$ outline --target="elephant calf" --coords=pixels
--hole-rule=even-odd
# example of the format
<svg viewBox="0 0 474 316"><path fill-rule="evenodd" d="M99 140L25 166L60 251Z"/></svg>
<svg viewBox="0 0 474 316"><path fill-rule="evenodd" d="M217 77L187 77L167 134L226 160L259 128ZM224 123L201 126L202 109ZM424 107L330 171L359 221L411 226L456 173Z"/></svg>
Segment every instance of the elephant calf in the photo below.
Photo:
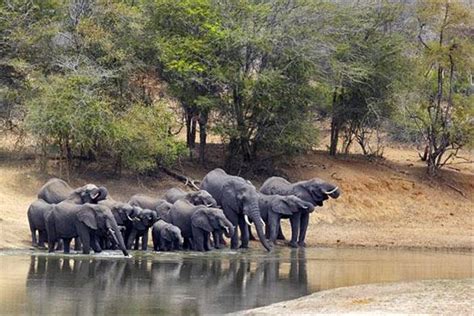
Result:
<svg viewBox="0 0 474 316"><path fill-rule="evenodd" d="M127 249L131 249L134 243L134 249L138 251L140 239L141 238L141 250L147 250L149 229L158 219L157 213L155 211L148 209L139 209L136 218L137 220L134 221L130 231L127 235L128 235L127 242Z"/></svg>
<svg viewBox="0 0 474 316"><path fill-rule="evenodd" d="M181 249L184 240L181 233L181 230L176 226L166 222L163 220L159 220L152 226L152 233L153 247L155 251L168 251L177 250Z"/></svg>
<svg viewBox="0 0 474 316"><path fill-rule="evenodd" d="M202 205L196 206L185 200L179 200L174 203L168 217L163 219L166 221L180 228L186 246L197 251L207 251L211 249L210 244L210 233L214 236L218 235L223 232L228 237L232 237L234 233L234 227L230 221L225 216L222 210L217 208L210 208Z"/></svg>
<svg viewBox="0 0 474 316"><path fill-rule="evenodd" d="M292 237L290 243L290 247L297 247L297 239L299 231L297 225L300 221L301 214L310 214L314 209L313 205L293 195L286 196L278 195L269 195L259 194L259 208L262 219L266 222L266 234L270 241L274 243L276 242L277 236L280 229L280 220L283 218L289 218L292 226Z"/></svg>

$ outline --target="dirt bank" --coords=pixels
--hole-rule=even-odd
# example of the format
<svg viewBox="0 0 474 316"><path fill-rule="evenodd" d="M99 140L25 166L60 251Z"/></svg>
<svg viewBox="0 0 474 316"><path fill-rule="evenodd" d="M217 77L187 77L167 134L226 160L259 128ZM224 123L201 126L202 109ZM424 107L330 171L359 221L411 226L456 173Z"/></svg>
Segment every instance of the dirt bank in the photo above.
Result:
<svg viewBox="0 0 474 316"><path fill-rule="evenodd" d="M337 314L344 313L368 313L375 314L400 313L405 314L409 313L447 315L472 315L474 308L473 298L474 294L474 279L465 279L463 280L441 280L410 282L386 284L375 284L347 287L324 291L297 299L274 304L264 307L241 312L233 315L269 315L331 313Z"/></svg>
<svg viewBox="0 0 474 316"><path fill-rule="evenodd" d="M370 161L357 155L332 158L325 153L316 151L293 160L280 163L279 169L288 175L292 181L317 177L336 183L343 190L340 199L328 201L311 216L307 239L307 245L379 247L433 248L467 250L473 250L474 170L472 164L459 163L442 172L441 177L433 180L426 177L423 163L419 161L416 151L411 149L394 148L385 150L386 160ZM29 246L30 235L26 215L28 205L33 201L39 188L51 176L58 176L58 172L49 175L39 174L32 160L23 160L8 155L0 156L0 248L24 248ZM106 186L115 199L125 201L134 194L139 192L158 196L171 187L184 185L167 176L154 177L132 176L125 175L119 179L86 169L71 177L70 181L73 186L79 186L90 182ZM214 161L207 170L185 161L182 171L196 179L201 179L205 172L220 164ZM264 177L251 179L257 186L263 181ZM289 237L289 225L284 221L284 231ZM471 161L472 155L466 154Z"/></svg>

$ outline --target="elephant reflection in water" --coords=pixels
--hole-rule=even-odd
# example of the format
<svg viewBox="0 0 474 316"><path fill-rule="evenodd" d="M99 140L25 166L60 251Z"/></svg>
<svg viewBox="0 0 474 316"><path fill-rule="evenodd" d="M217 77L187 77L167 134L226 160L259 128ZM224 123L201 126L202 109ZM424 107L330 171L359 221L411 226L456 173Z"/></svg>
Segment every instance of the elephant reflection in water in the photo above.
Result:
<svg viewBox="0 0 474 316"><path fill-rule="evenodd" d="M209 258L179 258L163 261L154 261L151 257L134 258L134 260L118 259L99 259L38 256L32 256L27 282L27 291L31 302L29 312L48 314L54 313L65 314L75 313L88 314L104 313L111 314L117 313L124 314L142 313L147 314L165 313L200 314L220 314L264 305L309 294L304 249L292 249L289 255L279 254L270 258L231 258L227 257Z"/></svg>

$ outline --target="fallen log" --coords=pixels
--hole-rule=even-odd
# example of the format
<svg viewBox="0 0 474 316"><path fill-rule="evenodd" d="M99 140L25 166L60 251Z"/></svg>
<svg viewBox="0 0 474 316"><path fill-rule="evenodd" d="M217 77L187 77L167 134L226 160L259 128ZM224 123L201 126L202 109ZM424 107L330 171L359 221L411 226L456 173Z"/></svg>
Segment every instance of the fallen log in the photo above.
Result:
<svg viewBox="0 0 474 316"><path fill-rule="evenodd" d="M194 189L195 190L200 191L200 187L196 184L201 182L198 180L194 180L184 175L180 174L177 172L162 166L159 169L168 175L180 181L184 182L185 185L190 187Z"/></svg>

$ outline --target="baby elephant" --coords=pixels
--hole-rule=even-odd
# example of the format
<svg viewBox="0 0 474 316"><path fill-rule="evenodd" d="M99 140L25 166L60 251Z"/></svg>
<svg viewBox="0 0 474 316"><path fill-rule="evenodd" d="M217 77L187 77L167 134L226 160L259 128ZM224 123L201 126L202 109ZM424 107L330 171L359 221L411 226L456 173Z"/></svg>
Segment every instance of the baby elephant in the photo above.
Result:
<svg viewBox="0 0 474 316"><path fill-rule="evenodd" d="M152 229L153 249L156 251L166 251L181 250L184 240L181 233L181 230L176 226L168 223L163 220L159 220L153 225Z"/></svg>

